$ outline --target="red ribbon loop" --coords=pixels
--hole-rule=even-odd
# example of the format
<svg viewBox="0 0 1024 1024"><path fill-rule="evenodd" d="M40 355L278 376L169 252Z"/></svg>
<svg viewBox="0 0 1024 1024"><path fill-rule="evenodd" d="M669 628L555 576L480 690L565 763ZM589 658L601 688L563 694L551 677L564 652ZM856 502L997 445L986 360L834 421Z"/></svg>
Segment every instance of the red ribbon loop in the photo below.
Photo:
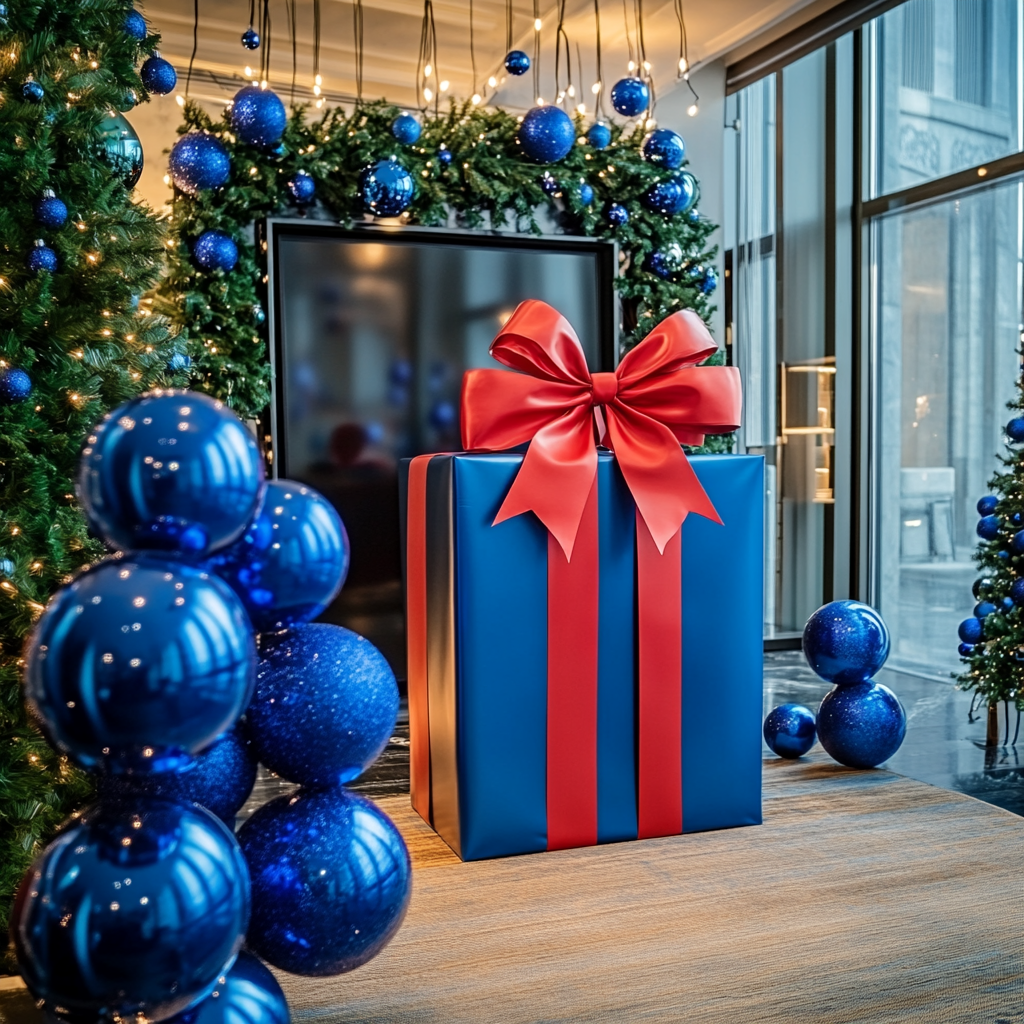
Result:
<svg viewBox="0 0 1024 1024"><path fill-rule="evenodd" d="M680 445L701 445L706 433L727 433L740 426L741 382L736 367L698 367L717 347L697 313L682 310L669 316L623 358L615 373L590 373L578 338L568 321L544 301L528 300L520 304L490 346L491 356L519 374L487 369L469 370L464 377L461 405L463 446L468 450L502 450L530 442L523 464L495 519L495 524L527 511L534 511L570 559L597 470L595 429L615 455L638 510L661 554L690 512L721 522ZM600 405L604 423L597 418Z"/></svg>

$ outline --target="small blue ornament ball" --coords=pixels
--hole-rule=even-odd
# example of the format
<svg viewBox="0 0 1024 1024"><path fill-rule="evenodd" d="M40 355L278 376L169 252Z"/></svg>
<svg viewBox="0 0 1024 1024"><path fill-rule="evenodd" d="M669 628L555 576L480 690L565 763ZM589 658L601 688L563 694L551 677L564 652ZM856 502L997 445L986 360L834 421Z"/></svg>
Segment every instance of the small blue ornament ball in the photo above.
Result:
<svg viewBox="0 0 1024 1024"><path fill-rule="evenodd" d="M148 33L147 25L145 19L141 13L133 8L126 16L123 27L126 35L138 41L144 40Z"/></svg>
<svg viewBox="0 0 1024 1024"><path fill-rule="evenodd" d="M789 703L776 707L765 719L763 733L766 743L772 751L784 758L799 758L809 751L814 744L816 737L815 716L809 709L801 705Z"/></svg>
<svg viewBox="0 0 1024 1024"><path fill-rule="evenodd" d="M45 96L44 90L40 83L32 79L28 79L22 86L22 98L26 101L31 103L38 104L42 102Z"/></svg>
<svg viewBox="0 0 1024 1024"><path fill-rule="evenodd" d="M611 143L612 135L610 128L602 122L595 122L588 130L586 134L587 141L596 150L604 150Z"/></svg>
<svg viewBox="0 0 1024 1024"><path fill-rule="evenodd" d="M717 270L712 266L705 268L701 277L698 283L699 290L706 295L710 294L718 287L718 279Z"/></svg>
<svg viewBox="0 0 1024 1024"><path fill-rule="evenodd" d="M524 117L519 127L517 138L523 153L530 159L538 163L552 163L563 159L571 150L575 142L575 126L567 114L559 107L552 105L532 107Z"/></svg>
<svg viewBox="0 0 1024 1024"><path fill-rule="evenodd" d="M684 177L688 172L681 172L653 184L644 195L643 200L648 209L667 217L685 212L692 203L692 194L690 187L692 176Z"/></svg>
<svg viewBox="0 0 1024 1024"><path fill-rule="evenodd" d="M998 504L998 499L996 495L988 494L981 497L977 503L977 511L979 516L983 517L991 515L995 512Z"/></svg>
<svg viewBox="0 0 1024 1024"><path fill-rule="evenodd" d="M284 971L307 976L332 976L356 969L377 954L396 932L405 915L411 891L411 865L405 844L395 825L374 803L340 788L301 791L296 795L284 795L263 806L242 826L238 838L249 866L252 883L252 914L246 945L268 963Z"/></svg>
<svg viewBox="0 0 1024 1024"><path fill-rule="evenodd" d="M560 194L560 186L557 180L546 171L540 178L540 185L543 192L549 196L554 197Z"/></svg>
<svg viewBox="0 0 1024 1024"><path fill-rule="evenodd" d="M649 162L657 166L673 170L680 168L685 158L685 145L682 137L670 129L661 128L648 133L642 144L642 152L645 159Z"/></svg>
<svg viewBox="0 0 1024 1024"><path fill-rule="evenodd" d="M585 182L581 182L578 187L577 192L577 197L581 206L588 207L593 203L594 197L594 191L591 185Z"/></svg>
<svg viewBox="0 0 1024 1024"><path fill-rule="evenodd" d="M401 143L405 145L412 145L419 139L422 133L422 127L418 119L410 113L403 112L392 121L391 128L392 135Z"/></svg>
<svg viewBox="0 0 1024 1024"><path fill-rule="evenodd" d="M164 390L138 396L109 414L88 438L80 464L77 492L91 527L113 550L158 549L203 559L240 539L259 507L263 495L264 465L255 441L248 429L223 403L192 391Z"/></svg>
<svg viewBox="0 0 1024 1024"><path fill-rule="evenodd" d="M699 184L695 176L689 170L682 170L676 177L682 193L683 199L682 213L690 213L699 200L700 196Z"/></svg>
<svg viewBox="0 0 1024 1024"><path fill-rule="evenodd" d="M237 264L239 253L237 245L233 239L225 233L214 230L209 230L202 233L195 242L192 249L194 259L199 266L210 271L218 270L229 273Z"/></svg>
<svg viewBox="0 0 1024 1024"><path fill-rule="evenodd" d="M1015 607L1015 603L1011 597L1008 596L1003 598L1000 603L1000 609L1004 614L1008 614Z"/></svg>
<svg viewBox="0 0 1024 1024"><path fill-rule="evenodd" d="M82 766L118 774L169 771L182 767L235 723L249 701L255 676L256 654L250 623L239 601L224 582L197 568L150 555L108 559L85 571L55 596L39 619L26 651L25 695L52 743Z"/></svg>
<svg viewBox="0 0 1024 1024"><path fill-rule="evenodd" d="M173 91L177 83L177 75L173 65L163 58L155 54L147 59L142 66L140 76L144 85L149 92L158 95L166 95Z"/></svg>
<svg viewBox="0 0 1024 1024"><path fill-rule="evenodd" d="M1010 546L1015 554L1024 554L1024 530L1015 532L1010 541Z"/></svg>
<svg viewBox="0 0 1024 1024"><path fill-rule="evenodd" d="M504 59L504 66L506 71L510 74L517 77L524 75L531 68L531 61L527 54L521 50L512 50L507 53Z"/></svg>
<svg viewBox="0 0 1024 1024"><path fill-rule="evenodd" d="M975 645L967 643L960 643L958 646L958 654L963 658L967 657L975 650Z"/></svg>
<svg viewBox="0 0 1024 1024"><path fill-rule="evenodd" d="M284 993L268 968L253 954L242 949L232 967L218 978L215 988L205 1000L196 1007L168 1020L163 1024L291 1024L290 1013Z"/></svg>
<svg viewBox="0 0 1024 1024"><path fill-rule="evenodd" d="M1006 434L1013 442L1017 443L1024 442L1024 417L1013 417L1007 424L1005 430Z"/></svg>
<svg viewBox="0 0 1024 1024"><path fill-rule="evenodd" d="M1010 591L1010 596L1016 605L1024 605L1024 577L1016 580L1011 584Z"/></svg>
<svg viewBox="0 0 1024 1024"><path fill-rule="evenodd" d="M241 37L242 46L246 49L252 51L258 49L261 43L260 37L257 31L251 26L244 31Z"/></svg>
<svg viewBox="0 0 1024 1024"><path fill-rule="evenodd" d="M958 628L958 635L961 641L970 644L976 644L982 641L984 630L981 620L975 617L971 617L962 621Z"/></svg>
<svg viewBox="0 0 1024 1024"><path fill-rule="evenodd" d="M176 187L183 192L193 196L204 190L221 188L229 179L231 167L229 155L222 143L213 135L198 131L193 131L181 137L172 148L170 156L170 173Z"/></svg>
<svg viewBox="0 0 1024 1024"><path fill-rule="evenodd" d="M979 537L985 540L993 540L998 537L1000 529L1000 520L998 516L994 515L985 515L980 518L976 527L976 532Z"/></svg>
<svg viewBox="0 0 1024 1024"><path fill-rule="evenodd" d="M649 88L646 83L637 77L628 77L618 81L611 89L611 99L614 109L620 114L627 117L636 117L648 108L650 96Z"/></svg>
<svg viewBox="0 0 1024 1024"><path fill-rule="evenodd" d="M812 670L824 680L841 685L857 683L871 678L880 670L889 654L890 640L887 628L880 615L871 607L856 601L844 600L826 604L811 615L804 628L802 644L805 657Z"/></svg>
<svg viewBox="0 0 1024 1024"><path fill-rule="evenodd" d="M307 205L315 199L316 186L315 180L312 175L303 170L299 170L286 185L293 200L299 205Z"/></svg>
<svg viewBox="0 0 1024 1024"><path fill-rule="evenodd" d="M35 273L45 272L54 273L59 269L59 259L56 252L41 240L37 240L34 247L30 252L27 262L28 269Z"/></svg>
<svg viewBox="0 0 1024 1024"><path fill-rule="evenodd" d="M36 221L45 227L56 229L63 227L68 217L67 205L51 190L47 188L36 203L34 209Z"/></svg>
<svg viewBox="0 0 1024 1024"><path fill-rule="evenodd" d="M445 166L450 165L452 158L452 154L450 150L442 146L438 153L438 159L441 164Z"/></svg>
<svg viewBox="0 0 1024 1024"><path fill-rule="evenodd" d="M998 610L997 606L991 602L987 601L983 601L976 604L973 610L975 618L982 620L988 616L997 612Z"/></svg>
<svg viewBox="0 0 1024 1024"><path fill-rule="evenodd" d="M363 202L367 211L378 217L395 217L402 213L409 205L413 198L415 189L413 179L405 167L397 161L394 156L386 160L382 160L364 169L360 176L359 187Z"/></svg>
<svg viewBox="0 0 1024 1024"><path fill-rule="evenodd" d="M386 660L368 640L342 627L314 622L277 634L264 634L260 641L260 657L255 692L246 716L258 761L286 780L308 786L339 786L356 779L381 753L393 732L399 705L397 682Z"/></svg>
<svg viewBox="0 0 1024 1024"><path fill-rule="evenodd" d="M871 681L837 686L823 698L817 717L818 738L822 746L833 759L847 766L857 768L873 768L891 758L902 744L906 730L906 714L895 694L885 686Z"/></svg>
<svg viewBox="0 0 1024 1024"><path fill-rule="evenodd" d="M30 395L32 391L32 382L28 373L21 369L12 367L0 371L0 402L7 404L19 403L25 401Z"/></svg>
<svg viewBox="0 0 1024 1024"><path fill-rule="evenodd" d="M265 147L274 145L280 141L287 123L287 113L281 100L273 91L249 84L235 94L230 113L230 122L235 135L243 142L251 146Z"/></svg>
<svg viewBox="0 0 1024 1024"><path fill-rule="evenodd" d="M610 224L614 226L622 226L628 223L629 219L629 213L626 207L618 203L613 203L608 207L607 214L607 218Z"/></svg>
<svg viewBox="0 0 1024 1024"><path fill-rule="evenodd" d="M178 352L173 354L168 362L167 367L168 371L172 373L184 372L190 368L192 364L192 360L187 354Z"/></svg>
<svg viewBox="0 0 1024 1024"><path fill-rule="evenodd" d="M654 251L650 254L646 262L647 269L658 277L667 280L671 280L679 270L679 261L675 252Z"/></svg>
<svg viewBox="0 0 1024 1024"><path fill-rule="evenodd" d="M10 927L22 976L47 1019L73 1022L147 1019L160 1020L187 1009L212 991L241 948L249 918L250 894L246 864L231 832L207 811L159 800L143 799L94 805L72 820L28 870L16 896Z"/></svg>

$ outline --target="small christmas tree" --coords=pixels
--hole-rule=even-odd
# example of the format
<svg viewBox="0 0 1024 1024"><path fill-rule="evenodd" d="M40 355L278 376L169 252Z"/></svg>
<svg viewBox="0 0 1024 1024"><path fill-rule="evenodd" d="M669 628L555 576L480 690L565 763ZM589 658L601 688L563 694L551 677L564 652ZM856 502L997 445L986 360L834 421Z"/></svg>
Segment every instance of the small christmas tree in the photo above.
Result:
<svg viewBox="0 0 1024 1024"><path fill-rule="evenodd" d="M45 742L23 710L20 681L22 642L49 598L77 570L101 556L103 548L89 536L75 499L73 476L87 430L107 411L142 390L176 382L166 369L174 353L164 321L151 313L139 297L158 277L164 242L161 227L148 209L132 201L130 190L141 171L141 146L121 113L148 96L137 68L159 42L127 0L10 0L0 6L0 343L0 921L6 929L11 897L28 864L67 813L90 793L87 780Z"/></svg>

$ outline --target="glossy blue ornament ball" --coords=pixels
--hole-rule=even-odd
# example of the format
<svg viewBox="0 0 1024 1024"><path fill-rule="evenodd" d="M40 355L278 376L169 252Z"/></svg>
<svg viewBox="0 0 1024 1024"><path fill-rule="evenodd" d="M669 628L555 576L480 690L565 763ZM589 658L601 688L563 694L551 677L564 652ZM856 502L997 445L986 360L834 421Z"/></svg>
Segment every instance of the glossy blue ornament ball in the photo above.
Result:
<svg viewBox="0 0 1024 1024"><path fill-rule="evenodd" d="M976 645L968 643L960 643L958 646L958 654L963 658L967 658L974 650Z"/></svg>
<svg viewBox="0 0 1024 1024"><path fill-rule="evenodd" d="M1000 610L1004 614L1008 614L1015 607L1015 603L1011 597L1007 596L1002 598L1000 605Z"/></svg>
<svg viewBox="0 0 1024 1024"><path fill-rule="evenodd" d="M977 511L980 517L990 516L995 512L998 505L998 499L996 495L988 494L981 497L977 503Z"/></svg>
<svg viewBox="0 0 1024 1024"><path fill-rule="evenodd" d="M984 515L979 520L976 526L976 532L979 537L985 540L993 540L998 537L1000 529L1000 520L998 516L994 515Z"/></svg>
<svg viewBox="0 0 1024 1024"><path fill-rule="evenodd" d="M1024 442L1024 417L1013 417L1007 424L1005 428L1006 435L1015 443Z"/></svg>
<svg viewBox="0 0 1024 1024"><path fill-rule="evenodd" d="M906 714L895 694L885 686L871 681L838 686L824 696L817 715L818 738L822 746L833 759L847 766L857 768L873 768L891 758L900 747L906 733Z"/></svg>
<svg viewBox="0 0 1024 1024"><path fill-rule="evenodd" d="M543 192L549 196L554 197L560 194L560 186L556 179L551 176L547 171L540 177L540 185Z"/></svg>
<svg viewBox="0 0 1024 1024"><path fill-rule="evenodd" d="M718 279L717 270L712 266L705 268L701 277L698 283L699 290L706 295L710 294L718 287Z"/></svg>
<svg viewBox="0 0 1024 1024"><path fill-rule="evenodd" d="M116 774L168 771L181 768L236 722L251 698L257 657L251 627L241 603L224 582L200 569L151 555L133 555L106 560L82 573L54 597L38 621L26 651L25 696L54 746L85 768L98 768Z"/></svg>
<svg viewBox="0 0 1024 1024"><path fill-rule="evenodd" d="M629 213L626 207L617 203L612 203L608 208L606 215L609 223L615 226L622 226L628 223L629 219Z"/></svg>
<svg viewBox="0 0 1024 1024"><path fill-rule="evenodd" d="M772 710L765 720L763 727L764 740L772 751L784 758L798 758L808 752L814 744L816 737L815 715L807 708L797 704L788 703L779 706Z"/></svg>
<svg viewBox="0 0 1024 1024"><path fill-rule="evenodd" d="M123 27L126 35L138 41L144 40L148 33L147 25L144 17L139 11L132 9L126 16Z"/></svg>
<svg viewBox="0 0 1024 1024"><path fill-rule="evenodd" d="M684 177L687 171L671 176L653 184L644 195L643 200L647 208L666 217L685 212L692 203L692 192L690 188L690 178Z"/></svg>
<svg viewBox="0 0 1024 1024"><path fill-rule="evenodd" d="M190 195L196 195L202 191L221 187L229 180L231 167L229 155L222 143L214 136L203 132L193 131L181 137L173 146L170 155L170 173L176 188Z"/></svg>
<svg viewBox="0 0 1024 1024"><path fill-rule="evenodd" d="M647 257L646 266L650 272L665 280L671 280L679 270L679 263L674 253L659 251L654 251Z"/></svg>
<svg viewBox="0 0 1024 1024"><path fill-rule="evenodd" d="M238 839L247 860L252 881L252 914L246 945L271 965L292 973L309 976L332 976L356 969L376 955L396 932L405 915L411 891L411 866L405 843L391 820L371 802L340 788L301 791L278 798L258 810L241 828Z"/></svg>
<svg viewBox="0 0 1024 1024"><path fill-rule="evenodd" d="M173 91L177 83L177 75L173 65L162 57L154 54L147 59L142 66L140 76L144 85L149 92L158 95L166 95Z"/></svg>
<svg viewBox="0 0 1024 1024"><path fill-rule="evenodd" d="M517 77L524 75L531 68L531 62L529 57L524 51L518 50L512 50L507 53L503 63L506 71L510 74Z"/></svg>
<svg viewBox="0 0 1024 1024"><path fill-rule="evenodd" d="M387 160L382 160L364 169L360 176L359 186L362 199L367 211L378 217L395 217L402 213L409 205L413 198L415 189L413 180L406 168L393 157Z"/></svg>
<svg viewBox="0 0 1024 1024"><path fill-rule="evenodd" d="M316 185L315 180L312 175L303 170L299 170L287 184L290 195L295 202L300 205L307 205L315 199Z"/></svg>
<svg viewBox="0 0 1024 1024"><path fill-rule="evenodd" d="M452 154L450 150L442 147L437 154L439 162L443 165L446 166L450 164L452 160Z"/></svg>
<svg viewBox="0 0 1024 1024"><path fill-rule="evenodd" d="M1010 548L1017 554L1024 554L1024 530L1015 532L1010 541Z"/></svg>
<svg viewBox="0 0 1024 1024"><path fill-rule="evenodd" d="M685 156L685 146L684 141L680 135L671 129L659 128L647 134L642 142L642 154L647 161L657 166L675 170L682 166Z"/></svg>
<svg viewBox="0 0 1024 1024"><path fill-rule="evenodd" d="M975 617L971 617L962 621L958 628L958 636L962 642L970 644L976 644L982 641L984 629L981 620Z"/></svg>
<svg viewBox="0 0 1024 1024"><path fill-rule="evenodd" d="M56 229L63 227L67 220L68 214L67 206L53 191L48 189L42 195L35 205L34 209L36 221L47 228Z"/></svg>
<svg viewBox="0 0 1024 1024"><path fill-rule="evenodd" d="M141 142L133 127L123 115L115 112L100 123L99 130L102 147L102 156L114 175L120 180L127 189L133 189L141 177L145 161Z"/></svg>
<svg viewBox="0 0 1024 1024"><path fill-rule="evenodd" d="M229 272L236 266L239 254L237 244L230 236L222 232L214 230L209 230L202 233L193 245L192 250L193 256L197 264L204 269L211 271L218 270Z"/></svg>
<svg viewBox="0 0 1024 1024"><path fill-rule="evenodd" d="M7 404L19 403L26 400L32 392L32 381L28 373L21 369L12 367L0 371L0 402Z"/></svg>
<svg viewBox="0 0 1024 1024"><path fill-rule="evenodd" d="M561 108L551 105L532 107L524 117L519 127L517 137L520 146L525 156L538 163L551 163L563 159L571 150L575 142L575 127L571 119Z"/></svg>
<svg viewBox="0 0 1024 1024"><path fill-rule="evenodd" d="M25 101L36 104L41 103L45 96L44 90L40 83L32 79L30 79L23 84L21 89L22 97Z"/></svg>
<svg viewBox="0 0 1024 1024"><path fill-rule="evenodd" d="M1010 597L1017 605L1024 605L1024 578L1015 580L1011 585L1010 590Z"/></svg>
<svg viewBox="0 0 1024 1024"><path fill-rule="evenodd" d="M589 183L581 182L577 189L577 197L581 206L588 207L593 203L594 197L594 192L593 188Z"/></svg>
<svg viewBox="0 0 1024 1024"><path fill-rule="evenodd" d="M274 976L258 958L243 949L232 967L218 978L215 988L198 1006L168 1020L163 1024L290 1024L290 1013L285 996Z"/></svg>
<svg viewBox="0 0 1024 1024"><path fill-rule="evenodd" d="M420 137L422 133L422 127L418 119L410 113L403 112L392 121L391 128L392 135L401 143L407 145L414 144Z"/></svg>
<svg viewBox="0 0 1024 1024"><path fill-rule="evenodd" d="M230 121L232 129L239 140L249 145L263 147L274 145L280 140L287 123L287 113L281 100L273 91L249 84L235 94L230 111Z"/></svg>
<svg viewBox="0 0 1024 1024"><path fill-rule="evenodd" d="M650 96L649 88L646 83L637 77L627 77L616 82L611 91L611 99L614 109L620 114L627 117L636 117L648 108Z"/></svg>
<svg viewBox="0 0 1024 1024"><path fill-rule="evenodd" d="M168 362L167 366L168 372L175 373L183 372L191 367L192 363L191 359L187 354L178 352L173 354Z"/></svg>
<svg viewBox="0 0 1024 1024"><path fill-rule="evenodd" d="M979 619L983 619L992 614L996 613L998 609L996 605L988 601L983 601L976 604L973 610L974 616Z"/></svg>
<svg viewBox="0 0 1024 1024"><path fill-rule="evenodd" d="M889 654L890 640L887 628L879 613L869 606L856 601L842 600L826 604L811 615L804 628L802 644L805 657L812 670L826 681L842 685L857 683L869 679L880 670Z"/></svg>
<svg viewBox="0 0 1024 1024"><path fill-rule="evenodd" d="M257 31L251 26L243 32L241 39L242 46L246 49L252 51L258 49L261 43L260 37Z"/></svg>
<svg viewBox="0 0 1024 1024"><path fill-rule="evenodd" d="M240 950L249 920L250 900L247 867L232 833L207 811L159 800L143 799L94 805L72 820L29 869L17 893L10 927L22 976L46 1019L73 1022L127 1020L161 1020L191 1007L210 993Z"/></svg>
<svg viewBox="0 0 1024 1024"><path fill-rule="evenodd" d="M223 403L192 391L164 390L138 396L109 414L88 438L79 467L78 495L92 529L114 550L155 549L203 558L232 544L240 538L258 510L263 494L264 464L252 434Z"/></svg>
<svg viewBox="0 0 1024 1024"><path fill-rule="evenodd" d="M399 705L397 682L385 658L368 640L342 627L318 622L276 634L264 634L260 641L260 658L254 696L246 715L258 761L286 780L308 786L338 786L357 778L381 753L393 732Z"/></svg>
<svg viewBox="0 0 1024 1024"><path fill-rule="evenodd" d="M602 122L595 122L588 130L586 134L587 142L596 150L604 150L611 143L612 135L610 128Z"/></svg>
<svg viewBox="0 0 1024 1024"><path fill-rule="evenodd" d="M59 269L59 259L56 252L39 239L29 254L27 264L29 270L35 273L45 272L54 273Z"/></svg>

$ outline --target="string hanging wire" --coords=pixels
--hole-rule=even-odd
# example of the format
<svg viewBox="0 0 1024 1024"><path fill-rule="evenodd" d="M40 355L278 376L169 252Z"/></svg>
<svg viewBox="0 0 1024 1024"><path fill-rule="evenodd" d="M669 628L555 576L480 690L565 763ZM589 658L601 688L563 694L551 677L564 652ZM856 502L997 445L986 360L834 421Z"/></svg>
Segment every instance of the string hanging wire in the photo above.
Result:
<svg viewBox="0 0 1024 1024"><path fill-rule="evenodd" d="M690 108L695 115L699 97L690 79L690 65L688 55L688 40L685 19L684 0L674 0L675 10L680 32L680 42L679 61L677 67L677 78L685 80L694 101Z"/></svg>
<svg viewBox="0 0 1024 1024"><path fill-rule="evenodd" d="M635 55L631 32L629 15L627 4L627 0L622 0L623 8L624 25L628 52L630 69L632 71L635 67Z"/></svg>
<svg viewBox="0 0 1024 1024"><path fill-rule="evenodd" d="M533 88L535 101L540 99L540 66L541 44L541 33L537 26L540 22L539 0L533 0L533 11L535 32L534 33L534 42L532 63L533 75Z"/></svg>
<svg viewBox="0 0 1024 1024"><path fill-rule="evenodd" d="M582 61L579 43L577 41L575 45L577 60L577 79L580 84L581 95L578 98L577 111L582 114L585 113L585 100L583 94L583 78Z"/></svg>
<svg viewBox="0 0 1024 1024"><path fill-rule="evenodd" d="M646 114L647 119L653 118L654 110L656 103L655 86L650 65L646 57L644 33L643 0L634 0L634 9L636 21L637 54L638 62L638 74L641 79L645 80L648 86L648 102Z"/></svg>
<svg viewBox="0 0 1024 1024"><path fill-rule="evenodd" d="M261 79L260 84L269 81L271 48L271 29L270 0L262 0L261 33L262 44L261 49Z"/></svg>
<svg viewBox="0 0 1024 1024"><path fill-rule="evenodd" d="M297 10L296 6L297 0L289 0L288 9L292 56L292 73L290 91L291 102L294 106L297 75Z"/></svg>
<svg viewBox="0 0 1024 1024"><path fill-rule="evenodd" d="M473 0L469 0L469 17L470 45L472 76L472 97L479 98L477 86L477 69L475 55L474 14L474 9ZM474 105L479 99L474 99Z"/></svg>
<svg viewBox="0 0 1024 1024"><path fill-rule="evenodd" d="M437 66L437 38L433 11L432 0L424 0L424 9L416 73L416 87L420 100L420 108L424 113L433 99L435 116L438 115L440 87L431 86L430 79L434 74L440 82L440 76Z"/></svg>
<svg viewBox="0 0 1024 1024"><path fill-rule="evenodd" d="M199 0L194 0L193 45L187 73L185 93L186 97L189 95L190 85L193 69L198 47L199 6Z"/></svg>
<svg viewBox="0 0 1024 1024"><path fill-rule="evenodd" d="M512 51L514 43L514 12L512 0L506 0L506 44L505 48L506 54Z"/></svg>
<svg viewBox="0 0 1024 1024"><path fill-rule="evenodd" d="M320 96L322 81L320 71L321 31L321 9L320 0L313 0L313 93L317 98L316 105L319 109L323 102Z"/></svg>
<svg viewBox="0 0 1024 1024"><path fill-rule="evenodd" d="M561 103L568 97L573 95L571 51L569 40L564 28L565 8L566 0L560 0L559 7L558 21L556 29L555 80L556 103ZM566 87L562 90L560 78L560 63L563 44L565 50L566 72Z"/></svg>
<svg viewBox="0 0 1024 1024"><path fill-rule="evenodd" d="M598 118L602 117L604 110L603 100L604 86L602 62L601 30L600 19L599 0L594 0L595 31L596 45L596 95L595 112Z"/></svg>
<svg viewBox="0 0 1024 1024"><path fill-rule="evenodd" d="M357 106L361 106L363 101L363 69L364 47L364 21L362 0L354 0L353 9L353 30L355 57L355 71L357 94Z"/></svg>

